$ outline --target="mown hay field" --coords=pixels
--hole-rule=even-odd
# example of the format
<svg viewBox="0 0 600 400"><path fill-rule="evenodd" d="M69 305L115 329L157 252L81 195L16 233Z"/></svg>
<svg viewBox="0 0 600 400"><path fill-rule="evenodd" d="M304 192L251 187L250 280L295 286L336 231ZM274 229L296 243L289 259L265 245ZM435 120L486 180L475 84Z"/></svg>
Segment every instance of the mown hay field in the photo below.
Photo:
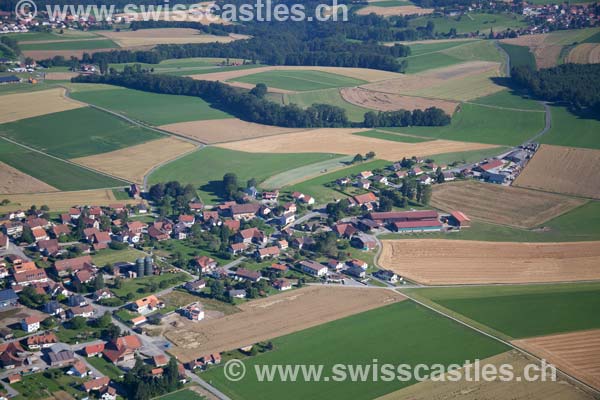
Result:
<svg viewBox="0 0 600 400"><path fill-rule="evenodd" d="M229 43L236 40L247 39L248 36L236 34L231 34L227 36L219 36L200 33L198 30L189 28L160 28L156 29L142 29L135 31L120 30L119 32L115 31L98 31L99 34L108 38L115 42L122 47L144 46L162 44L176 44L199 43Z"/></svg>
<svg viewBox="0 0 600 400"><path fill-rule="evenodd" d="M116 203L128 203L133 204L139 202L139 200L117 200L114 195L112 189L98 189L96 190L89 190L65 192L56 192L8 195L2 195L2 199L8 199L11 203L5 206L0 206L0 212L5 212L20 209L28 209L31 205L35 205L39 207L42 205L47 205L51 211L64 211L75 205L91 205L104 206Z"/></svg>
<svg viewBox="0 0 600 400"><path fill-rule="evenodd" d="M16 169L7 164L0 162L0 194L21 193L28 193L43 192L56 191L57 189L39 180Z"/></svg>
<svg viewBox="0 0 600 400"><path fill-rule="evenodd" d="M55 88L53 89L21 93L3 95L1 98L3 106L0 109L0 123L5 123L33 117L84 107L81 103L71 100L65 96L65 89L61 88Z"/></svg>

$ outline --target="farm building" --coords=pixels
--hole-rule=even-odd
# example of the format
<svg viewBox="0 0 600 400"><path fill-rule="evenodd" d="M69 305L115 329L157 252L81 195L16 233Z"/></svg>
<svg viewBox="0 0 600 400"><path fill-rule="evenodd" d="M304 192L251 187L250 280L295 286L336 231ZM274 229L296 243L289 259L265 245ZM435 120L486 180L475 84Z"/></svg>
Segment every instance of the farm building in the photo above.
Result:
<svg viewBox="0 0 600 400"><path fill-rule="evenodd" d="M459 211L452 211L448 219L448 222L452 225L456 226L460 228L467 227L469 227L471 221L463 212Z"/></svg>
<svg viewBox="0 0 600 400"><path fill-rule="evenodd" d="M326 275L327 271L327 267L319 263L312 261L303 261L300 263L300 267L302 271L310 275L320 277Z"/></svg>
<svg viewBox="0 0 600 400"><path fill-rule="evenodd" d="M406 233L429 232L438 232L442 230L442 223L436 220L425 220L421 221L412 221L394 222L391 226L392 230L399 233Z"/></svg>
<svg viewBox="0 0 600 400"><path fill-rule="evenodd" d="M21 82L21 79L18 77L14 75L9 75L11 76L1 76L0 79L0 84L4 84L19 83Z"/></svg>
<svg viewBox="0 0 600 400"><path fill-rule="evenodd" d="M431 210L426 210L424 211L417 211L395 212L374 212L369 214L368 217L370 219L381 224L388 224L396 222L419 221L437 221L439 216L437 211Z"/></svg>

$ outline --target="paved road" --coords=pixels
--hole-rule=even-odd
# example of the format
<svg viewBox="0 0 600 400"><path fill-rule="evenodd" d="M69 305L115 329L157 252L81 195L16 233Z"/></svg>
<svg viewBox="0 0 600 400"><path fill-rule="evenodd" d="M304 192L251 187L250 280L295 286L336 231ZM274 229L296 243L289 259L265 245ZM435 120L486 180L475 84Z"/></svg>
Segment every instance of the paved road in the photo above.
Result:
<svg viewBox="0 0 600 400"><path fill-rule="evenodd" d="M3 257L12 254L16 255L23 259L23 261L31 261L31 260L24 252L22 248L9 241L8 246L6 250L0 251L0 257Z"/></svg>
<svg viewBox="0 0 600 400"><path fill-rule="evenodd" d="M191 380L199 385L208 391L221 400L230 400L230 398L209 383L202 379L197 375L190 371L186 370L186 374Z"/></svg>
<svg viewBox="0 0 600 400"><path fill-rule="evenodd" d="M550 108L547 102L542 102L540 103L544 106L545 116L545 126L542 131L541 131L524 143L525 144L529 144L535 142L542 136L548 132L551 129L552 125L552 117Z"/></svg>

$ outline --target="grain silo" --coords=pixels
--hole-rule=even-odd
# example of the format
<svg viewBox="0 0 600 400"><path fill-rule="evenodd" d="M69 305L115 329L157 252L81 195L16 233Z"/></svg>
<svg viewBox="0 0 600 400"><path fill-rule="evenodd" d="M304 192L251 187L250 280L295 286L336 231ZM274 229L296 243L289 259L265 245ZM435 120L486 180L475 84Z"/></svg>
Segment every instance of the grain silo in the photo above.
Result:
<svg viewBox="0 0 600 400"><path fill-rule="evenodd" d="M136 269L137 277L139 278L144 276L144 258L141 258L141 257L136 260Z"/></svg>
<svg viewBox="0 0 600 400"><path fill-rule="evenodd" d="M146 276L154 275L153 274L153 261L152 256L146 256L144 260L144 272Z"/></svg>

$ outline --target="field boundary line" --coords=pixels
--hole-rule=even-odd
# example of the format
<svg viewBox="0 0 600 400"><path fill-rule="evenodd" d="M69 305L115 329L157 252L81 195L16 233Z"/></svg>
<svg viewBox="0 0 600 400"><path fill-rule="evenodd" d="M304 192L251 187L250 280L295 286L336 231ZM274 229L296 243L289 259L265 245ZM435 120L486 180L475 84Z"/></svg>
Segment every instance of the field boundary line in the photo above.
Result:
<svg viewBox="0 0 600 400"><path fill-rule="evenodd" d="M415 303L424 307L442 316L460 324L466 327L503 344L528 356L541 363L542 359L532 353L501 338L489 333L455 317L433 307L416 299L409 294L403 293L402 294ZM569 380L574 381L588 391L592 392L596 395L600 394L600 390L597 389L575 377L567 373L554 365L558 373L561 374Z"/></svg>
<svg viewBox="0 0 600 400"><path fill-rule="evenodd" d="M87 167L87 166L76 163L67 159L63 159L59 157L46 153L42 151L7 138L1 135L0 138L11 143L19 146L31 151L47 156L56 160L70 164L98 174L103 175L110 178L124 182L123 186L126 186L125 184L131 184L132 182L123 178ZM99 188L100 189L106 189L121 188L122 186L115 186L117 187Z"/></svg>

